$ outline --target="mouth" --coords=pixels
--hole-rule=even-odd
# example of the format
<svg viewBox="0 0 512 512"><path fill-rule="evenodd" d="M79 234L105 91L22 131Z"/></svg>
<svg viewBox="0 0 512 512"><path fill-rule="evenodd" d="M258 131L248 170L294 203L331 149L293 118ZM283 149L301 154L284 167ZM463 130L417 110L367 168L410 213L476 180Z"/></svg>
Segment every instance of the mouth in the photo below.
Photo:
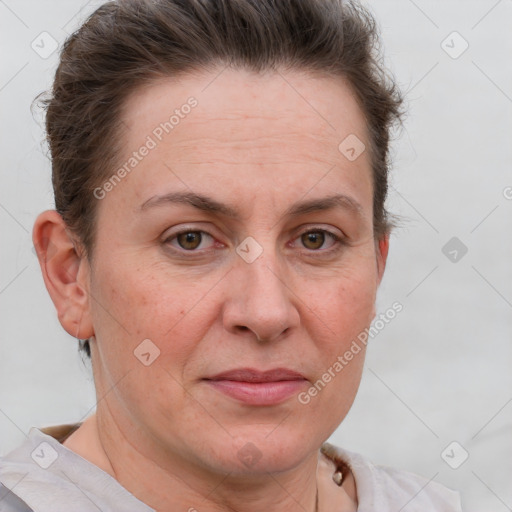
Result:
<svg viewBox="0 0 512 512"><path fill-rule="evenodd" d="M308 383L307 379L300 373L286 368L278 368L265 371L261 371L250 368L240 368L217 374L203 380L215 390L236 400L251 405L277 405L298 394Z"/></svg>

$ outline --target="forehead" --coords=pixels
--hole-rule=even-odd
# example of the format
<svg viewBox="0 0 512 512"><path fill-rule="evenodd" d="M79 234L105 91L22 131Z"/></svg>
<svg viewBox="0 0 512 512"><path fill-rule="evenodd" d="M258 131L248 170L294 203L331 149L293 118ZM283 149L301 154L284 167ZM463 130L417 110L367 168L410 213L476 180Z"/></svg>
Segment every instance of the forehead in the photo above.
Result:
<svg viewBox="0 0 512 512"><path fill-rule="evenodd" d="M255 186L269 180L284 188L297 185L305 179L314 180L334 167L336 171L324 183L328 188L335 175L353 185L371 187L369 151L364 151L357 160L348 159L342 152L345 140L355 140L369 148L365 120L352 91L341 77L315 76L297 71L276 71L265 73L220 68L216 71L183 75L177 78L160 79L138 90L127 99L123 114L124 133L123 140L126 158L150 139L152 148L129 176L135 193L141 198L157 188L170 176L169 168L175 170L174 175L186 176L185 182L200 186L225 185L236 176L240 188L249 181Z"/></svg>
<svg viewBox="0 0 512 512"><path fill-rule="evenodd" d="M334 143L355 132L361 138L366 138L367 132L363 114L349 85L342 77L319 75L298 71L276 71L257 73L245 70L222 69L181 75L175 78L160 78L137 90L126 100L123 118L130 130L128 134L136 140L139 129L149 134L160 122L168 121L175 111L189 110L183 107L194 97L198 105L193 109L194 116L188 116L187 112L176 112L180 120L190 117L186 124L195 123L194 130L199 134L208 130L208 126L201 126L202 123L216 121L219 125L224 121L224 130L232 129L231 135L249 135L254 127L264 127L269 134L277 133L280 137L304 135ZM174 137L179 132L177 123L173 130Z"/></svg>

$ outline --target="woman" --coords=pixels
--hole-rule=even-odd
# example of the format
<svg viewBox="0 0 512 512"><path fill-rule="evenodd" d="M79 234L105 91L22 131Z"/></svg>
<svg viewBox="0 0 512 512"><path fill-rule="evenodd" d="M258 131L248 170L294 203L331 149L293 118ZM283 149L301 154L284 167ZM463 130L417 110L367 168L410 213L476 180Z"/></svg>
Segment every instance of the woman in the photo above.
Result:
<svg viewBox="0 0 512 512"><path fill-rule="evenodd" d="M98 403L96 412L80 424L33 430L25 443L0 461L1 511L109 510L146 511L398 511L460 511L458 493L409 473L375 466L359 455L325 443L349 411L359 385L365 353L364 333L375 315L375 297L386 264L391 226L384 205L387 188L389 130L400 118L401 97L375 56L376 31L371 16L358 5L315 1L217 1L127 0L103 4L64 45L51 97L47 99L47 129L52 159L56 210L39 214L32 232L44 279L65 331L80 340L91 358Z"/></svg>

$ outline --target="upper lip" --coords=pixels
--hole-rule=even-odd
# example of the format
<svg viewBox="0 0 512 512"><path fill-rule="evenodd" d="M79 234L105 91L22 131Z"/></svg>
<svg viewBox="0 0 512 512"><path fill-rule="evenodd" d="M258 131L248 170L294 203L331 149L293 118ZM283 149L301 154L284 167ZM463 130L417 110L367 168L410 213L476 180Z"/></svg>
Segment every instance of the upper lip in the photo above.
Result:
<svg viewBox="0 0 512 512"><path fill-rule="evenodd" d="M303 375L295 371L285 368L277 368L265 371L261 371L250 368L240 368L223 372L207 379L208 380L226 380L246 382L252 382L256 383L261 382L274 382L279 381L302 380L306 379Z"/></svg>

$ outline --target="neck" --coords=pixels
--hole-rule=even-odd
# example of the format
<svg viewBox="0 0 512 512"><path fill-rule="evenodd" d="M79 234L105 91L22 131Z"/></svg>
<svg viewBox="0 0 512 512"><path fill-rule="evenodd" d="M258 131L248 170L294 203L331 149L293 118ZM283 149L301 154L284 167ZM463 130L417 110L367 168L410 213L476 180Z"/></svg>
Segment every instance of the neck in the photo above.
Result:
<svg viewBox="0 0 512 512"><path fill-rule="evenodd" d="M122 429L105 410L100 409L96 415L90 417L64 444L112 476L126 489L141 501L158 511L178 510L219 512L238 510L249 512L264 510L286 512L316 512L318 453L314 453L298 467L286 472L260 475L238 475L215 472L203 465L196 464L175 453L166 452L163 458L161 447L148 445L147 436L142 437L135 428Z"/></svg>

